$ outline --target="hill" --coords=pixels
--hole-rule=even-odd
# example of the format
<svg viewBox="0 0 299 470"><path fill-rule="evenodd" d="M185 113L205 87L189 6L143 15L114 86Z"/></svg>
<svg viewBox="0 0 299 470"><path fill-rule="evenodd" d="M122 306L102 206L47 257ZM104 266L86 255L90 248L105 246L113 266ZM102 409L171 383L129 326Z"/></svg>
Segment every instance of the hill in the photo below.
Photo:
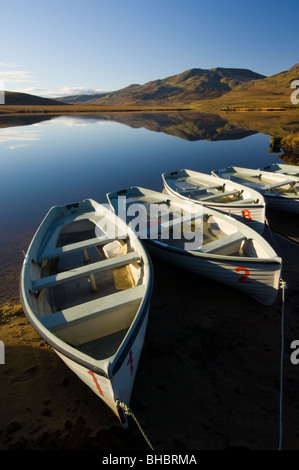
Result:
<svg viewBox="0 0 299 470"><path fill-rule="evenodd" d="M50 107L46 112L77 112L128 111L174 109L194 109L201 112L208 112L256 110L272 110L299 109L296 105L291 103L291 95L294 91L291 87L292 80L299 80L299 63L286 71L267 77L247 69L227 68L200 69L196 67L179 74L148 82L143 85L133 84L117 91L87 95L78 95L63 97L53 100L23 93L5 92L5 104L7 108L6 112L23 112L12 107L27 107L26 112L36 112L38 106ZM6 111L2 106L1 113Z"/></svg>
<svg viewBox="0 0 299 470"><path fill-rule="evenodd" d="M292 80L299 80L299 62L288 70L262 79L240 84L235 87L226 94L211 100L206 100L204 107L208 109L223 109L232 110L238 108L242 109L251 108L255 109L260 108L297 108L291 102L291 94L294 90L291 87ZM192 103L196 106L200 103Z"/></svg>
<svg viewBox="0 0 299 470"><path fill-rule="evenodd" d="M59 101L64 103L75 104L81 103L108 106L126 106L130 105L149 106L171 106L181 104L188 104L199 100L214 99L228 93L237 86L255 80L260 80L266 77L246 69L226 68L202 69L198 68L194 68L179 74L162 79L151 81L143 85L134 84L119 90L113 92L90 95L80 95L60 98Z"/></svg>
<svg viewBox="0 0 299 470"><path fill-rule="evenodd" d="M33 105L46 106L61 105L62 103L58 101L51 99L41 97L34 95L23 93L15 92L11 92L5 91L5 105L22 106L24 105L28 106Z"/></svg>

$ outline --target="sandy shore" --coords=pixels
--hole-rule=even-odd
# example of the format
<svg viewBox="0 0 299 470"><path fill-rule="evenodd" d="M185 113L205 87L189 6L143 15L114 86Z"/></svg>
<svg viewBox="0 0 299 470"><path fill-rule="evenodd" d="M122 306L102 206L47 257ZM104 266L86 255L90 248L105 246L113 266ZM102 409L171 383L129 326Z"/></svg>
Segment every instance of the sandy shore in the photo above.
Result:
<svg viewBox="0 0 299 470"><path fill-rule="evenodd" d="M277 449L279 440L281 325L282 302L280 292L274 305L265 307L238 291L200 277L163 265L154 258L155 283L146 338L133 391L131 407L156 450L176 451L222 449ZM133 420L128 432L121 428L116 417L64 364L28 323L18 303L2 307L0 339L5 343L5 364L0 366L1 381L0 396L2 406L0 424L0 449L50 450L63 449L90 449L115 451L150 450ZM299 247L276 236L272 239L267 231L266 236L276 245L284 259L283 278L287 283L285 295L285 333L283 395L283 448L299 450L299 404L298 400L299 380L299 365L293 365L290 360L290 343L299 337L298 311Z"/></svg>

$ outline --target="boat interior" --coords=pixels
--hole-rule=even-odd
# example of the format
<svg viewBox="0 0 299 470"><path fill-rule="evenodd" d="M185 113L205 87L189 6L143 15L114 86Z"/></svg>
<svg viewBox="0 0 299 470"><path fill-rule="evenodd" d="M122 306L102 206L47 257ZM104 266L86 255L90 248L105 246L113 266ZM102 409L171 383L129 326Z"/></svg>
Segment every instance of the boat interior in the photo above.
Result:
<svg viewBox="0 0 299 470"><path fill-rule="evenodd" d="M227 183L222 183L210 184L204 181L197 180L188 177L188 178L167 179L167 183L171 189L185 197L203 202L218 203L244 202L248 203L248 198L244 199L244 191L233 187L227 188ZM255 202L253 198L251 202Z"/></svg>
<svg viewBox="0 0 299 470"><path fill-rule="evenodd" d="M286 164L271 164L273 165L269 165L263 168L266 171L272 172L289 175L291 176L295 176L299 177L299 166Z"/></svg>
<svg viewBox="0 0 299 470"><path fill-rule="evenodd" d="M268 172L264 172L253 174L234 172L231 173L227 173L226 177L235 182L242 184L249 184L249 186L255 189L270 192L274 192L280 194L293 194L297 195L299 191L299 180L288 177L287 181L285 176L280 174L275 174Z"/></svg>
<svg viewBox="0 0 299 470"><path fill-rule="evenodd" d="M193 239L198 242L198 246L194 246L191 250L207 254L213 254L229 256L256 257L268 257L266 251L256 241L251 238L247 237L245 233L241 233L237 228L230 220L226 220L209 213L200 211L194 214L193 219L186 211L186 205L170 200L157 200L157 198L142 197L127 199L127 213L131 213L129 209L130 205L136 204L135 208L144 207L140 214L136 218L136 214L127 218L127 223L143 237L153 240L157 240L171 246L182 249L186 249L186 243ZM199 237L195 238L195 232ZM157 206L157 210L152 209Z"/></svg>
<svg viewBox="0 0 299 470"><path fill-rule="evenodd" d="M70 345L96 359L102 359L112 356L117 350L123 340L135 317L145 292L143 261L132 245L130 238L110 240L100 240L94 223L87 219L68 223L60 229L58 237L52 247L47 245L34 264L33 280L30 295L33 308L42 324L58 337Z"/></svg>

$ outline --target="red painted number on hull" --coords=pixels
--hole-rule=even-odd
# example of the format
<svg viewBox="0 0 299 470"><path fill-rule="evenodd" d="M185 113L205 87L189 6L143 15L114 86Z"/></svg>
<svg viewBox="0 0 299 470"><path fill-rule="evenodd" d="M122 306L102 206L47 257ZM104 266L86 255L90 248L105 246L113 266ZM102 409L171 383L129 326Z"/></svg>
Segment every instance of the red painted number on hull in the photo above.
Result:
<svg viewBox="0 0 299 470"><path fill-rule="evenodd" d="M97 389L102 397L103 395L104 397L104 395L98 382L97 378L96 378L94 373L92 371L88 371L88 372L92 377Z"/></svg>
<svg viewBox="0 0 299 470"><path fill-rule="evenodd" d="M235 271L238 272L244 272L244 273L238 280L239 283L245 283L250 284L252 283L251 280L247 279L250 273L250 272L247 268L243 267L237 267Z"/></svg>
<svg viewBox="0 0 299 470"><path fill-rule="evenodd" d="M250 211L246 209L242 211L244 221L245 220L252 220Z"/></svg>
<svg viewBox="0 0 299 470"><path fill-rule="evenodd" d="M130 350L129 355L129 359L127 363L127 367L129 364L130 366L131 375L130 373L131 377L134 369L133 366L133 361L132 350Z"/></svg>

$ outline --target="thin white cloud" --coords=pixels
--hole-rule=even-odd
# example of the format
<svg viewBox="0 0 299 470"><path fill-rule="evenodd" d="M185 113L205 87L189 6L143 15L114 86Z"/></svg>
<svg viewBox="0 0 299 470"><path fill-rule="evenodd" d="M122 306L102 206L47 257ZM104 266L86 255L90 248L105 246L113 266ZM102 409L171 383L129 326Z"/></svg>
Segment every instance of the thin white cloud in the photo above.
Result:
<svg viewBox="0 0 299 470"><path fill-rule="evenodd" d="M0 67L9 67L11 68L20 67L19 65L15 63L1 62L0 63Z"/></svg>
<svg viewBox="0 0 299 470"><path fill-rule="evenodd" d="M20 65L12 62L0 62L0 85L1 89L4 89L8 91L15 91L16 87L23 83L27 83L29 82L34 83L34 79L32 75L32 72L27 70L23 70Z"/></svg>
<svg viewBox="0 0 299 470"><path fill-rule="evenodd" d="M25 88L15 87L12 91L18 92L21 93L25 93L40 96L44 96L48 97L50 96L46 96L47 92L45 89L37 87L29 87Z"/></svg>
<svg viewBox="0 0 299 470"><path fill-rule="evenodd" d="M56 98L66 96L86 94L87 95L112 91L96 88L90 88L82 86L63 86L58 89L47 89L35 86L24 87L20 86L22 83L31 82L31 85L36 83L35 79L32 75L32 71L24 70L18 64L5 62L0 62L0 77L1 87L8 91L13 91L22 93L26 93L48 98Z"/></svg>
<svg viewBox="0 0 299 470"><path fill-rule="evenodd" d="M94 89L81 86L75 87L64 86L59 89L55 90L47 90L43 88L35 87L20 88L16 88L12 91L14 91L31 94L43 97L50 98L56 98L66 96L78 95L85 94L87 95L99 93L104 93L112 90ZM1 81L1 74L0 79Z"/></svg>
<svg viewBox="0 0 299 470"><path fill-rule="evenodd" d="M32 77L31 72L22 70L0 70L0 81L4 82L5 86L7 84L11 88L15 83L28 82L32 82L33 78Z"/></svg>
<svg viewBox="0 0 299 470"><path fill-rule="evenodd" d="M109 90L97 89L93 89L81 86L74 87L64 86L59 90L59 94L61 93L63 94L59 96L75 95L80 94L86 94L103 93Z"/></svg>

